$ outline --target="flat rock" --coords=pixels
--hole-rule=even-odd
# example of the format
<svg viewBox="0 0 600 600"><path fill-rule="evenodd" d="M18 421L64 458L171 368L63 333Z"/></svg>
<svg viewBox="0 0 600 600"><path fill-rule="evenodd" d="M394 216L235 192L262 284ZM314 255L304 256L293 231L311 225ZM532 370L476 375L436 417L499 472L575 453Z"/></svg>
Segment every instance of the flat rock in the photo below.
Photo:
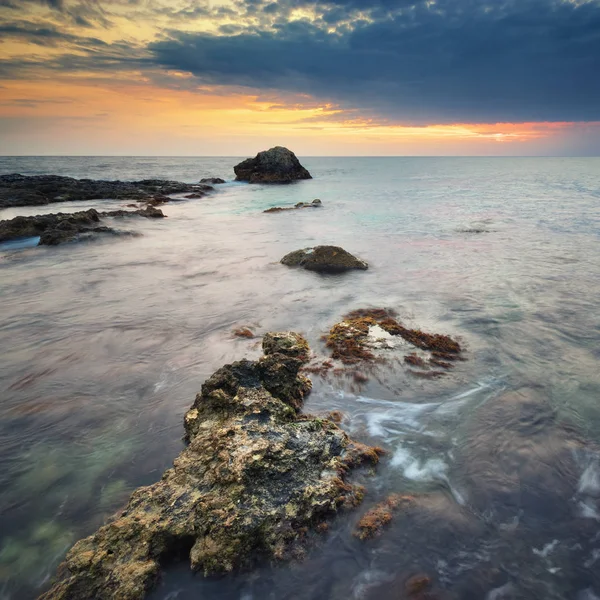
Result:
<svg viewBox="0 0 600 600"><path fill-rule="evenodd" d="M93 535L75 544L58 570L53 587L40 598L47 600L140 600L146 596L159 577L161 566L178 559L188 561L192 570L209 575L226 573L252 567L258 562L274 563L301 555L307 542L307 530L316 529L341 509L354 507L362 500L363 488L344 481L349 471L363 463L376 463L381 451L354 442L331 421L297 414L312 385L299 371L309 350L305 339L292 332L266 334L263 343L265 355L257 361L243 360L221 368L204 383L184 421L188 445L156 484L135 490L125 509Z"/></svg>
<svg viewBox="0 0 600 600"><path fill-rule="evenodd" d="M194 193L203 196L214 188L203 184L188 184L179 182L157 179L151 179L133 182L112 181L81 179L52 175L28 176L18 174L0 175L0 208L16 206L43 205L56 202L107 199L154 201L156 198L163 199L172 194Z"/></svg>
<svg viewBox="0 0 600 600"><path fill-rule="evenodd" d="M234 171L236 175L236 180L241 181L247 181L250 183L288 183L293 181L313 178L310 174L300 163L295 154L286 148L278 146L266 151L260 152L253 158L249 158L234 167Z"/></svg>
<svg viewBox="0 0 600 600"><path fill-rule="evenodd" d="M354 256L342 248L335 246L317 246L313 248L307 248L295 251L285 256L281 261L282 264L293 267L301 267L308 270L326 273L337 273L355 269L362 270L368 270L368 263Z"/></svg>

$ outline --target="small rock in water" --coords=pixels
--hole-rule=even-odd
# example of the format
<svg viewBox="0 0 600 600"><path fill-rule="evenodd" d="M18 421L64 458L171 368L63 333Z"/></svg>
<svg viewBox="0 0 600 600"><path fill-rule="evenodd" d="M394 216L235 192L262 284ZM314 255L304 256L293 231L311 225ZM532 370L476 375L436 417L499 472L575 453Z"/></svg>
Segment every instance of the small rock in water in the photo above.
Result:
<svg viewBox="0 0 600 600"><path fill-rule="evenodd" d="M340 273L345 271L357 269L364 270L368 270L368 263L354 256L342 248L334 246L317 246L313 248L307 248L290 253L281 260L281 263L287 266L298 267L313 271L324 273Z"/></svg>
<svg viewBox="0 0 600 600"><path fill-rule="evenodd" d="M398 510L410 508L415 505L415 499L411 496L404 496L397 494L392 494L388 498L365 513L358 523L354 535L361 540L369 539L378 536L383 528L392 521L394 513Z"/></svg>
<svg viewBox="0 0 600 600"><path fill-rule="evenodd" d="M278 146L266 151L260 152L253 158L249 158L234 167L234 171L236 175L236 180L241 181L246 181L250 183L288 183L296 180L311 179L312 177L308 171L301 165L295 154L286 148Z"/></svg>
<svg viewBox="0 0 600 600"><path fill-rule="evenodd" d="M237 337L246 338L251 339L249 338L254 338L254 333L247 327L243 327L236 329L233 331L233 335Z"/></svg>
<svg viewBox="0 0 600 600"><path fill-rule="evenodd" d="M211 177L209 178L204 178L200 180L200 183L213 185L222 184L226 183L225 180L217 177Z"/></svg>
<svg viewBox="0 0 600 600"><path fill-rule="evenodd" d="M322 207L322 202L317 199L310 203L300 202L292 207L273 207L263 211L265 213L271 213L278 212L287 211L306 208L317 208Z"/></svg>

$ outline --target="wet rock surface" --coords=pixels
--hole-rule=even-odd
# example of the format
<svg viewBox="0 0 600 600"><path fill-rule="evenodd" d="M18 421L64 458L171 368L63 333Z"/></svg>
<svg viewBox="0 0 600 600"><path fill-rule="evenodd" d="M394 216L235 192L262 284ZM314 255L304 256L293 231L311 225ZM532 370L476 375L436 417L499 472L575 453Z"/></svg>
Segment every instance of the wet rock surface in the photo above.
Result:
<svg viewBox="0 0 600 600"><path fill-rule="evenodd" d="M91 536L75 544L59 568L56 582L42 599L143 599L158 578L161 566L171 560L188 560L192 569L210 575L251 567L259 561L274 562L300 556L310 530L324 531L323 523L341 509L359 504L365 489L344 480L348 471L365 463L378 462L378 450L353 442L331 421L297 414L311 388L310 381L298 373L309 349L304 339L295 333L266 334L263 345L265 355L257 361L244 360L222 367L206 381L183 422L189 444L158 483L135 491L125 509Z"/></svg>
<svg viewBox="0 0 600 600"><path fill-rule="evenodd" d="M301 165L295 154L286 148L278 146L265 151L259 152L256 157L247 159L233 168L236 175L236 180L241 181L246 181L250 183L287 183L298 180L311 179L312 177L308 171Z"/></svg>
<svg viewBox="0 0 600 600"><path fill-rule="evenodd" d="M317 246L313 248L307 248L295 251L288 254L281 260L282 264L292 267L301 267L307 270L325 273L339 273L351 270L368 270L368 263L354 256L342 248L335 246Z"/></svg>
<svg viewBox="0 0 600 600"><path fill-rule="evenodd" d="M295 206L291 207L272 207L262 212L267 213L273 213L285 211L296 210L306 208L318 208L322 207L322 203L320 199L316 199L309 203L299 202Z"/></svg>
<svg viewBox="0 0 600 600"><path fill-rule="evenodd" d="M150 218L160 218L165 216L161 210L150 206L145 209L130 211L123 210L106 212L99 212L94 209L72 213L58 213L26 217L19 216L9 220L0 221L0 242L29 237L40 237L39 245L56 245L77 240L84 236L94 236L98 234L131 235L131 232L123 232L101 224L101 218L108 217L140 216Z"/></svg>
<svg viewBox="0 0 600 600"><path fill-rule="evenodd" d="M109 199L148 201L157 199L164 202L168 195L174 194L193 193L200 197L204 196L214 188L205 184L190 184L158 179L153 179L131 182L82 179L52 175L28 176L18 174L0 175L0 208L23 206L45 205L56 202Z"/></svg>

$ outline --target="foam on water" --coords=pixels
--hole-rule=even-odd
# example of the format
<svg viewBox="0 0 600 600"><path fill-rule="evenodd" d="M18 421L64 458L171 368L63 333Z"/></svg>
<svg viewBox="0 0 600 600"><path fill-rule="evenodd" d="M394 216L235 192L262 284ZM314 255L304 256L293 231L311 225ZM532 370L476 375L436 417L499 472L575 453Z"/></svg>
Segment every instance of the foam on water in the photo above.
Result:
<svg viewBox="0 0 600 600"><path fill-rule="evenodd" d="M447 481L448 464L438 458L433 458L423 461L415 457L405 448L401 447L396 449L390 462L392 467L399 468L407 479L424 482L429 481L442 480Z"/></svg>
<svg viewBox="0 0 600 600"><path fill-rule="evenodd" d="M361 572L357 575L352 583L352 598L355 600L363 600L368 594L369 590L384 583L394 581L394 576L379 570L374 569L370 569Z"/></svg>
<svg viewBox="0 0 600 600"><path fill-rule="evenodd" d="M512 597L514 592L514 588L513 584L509 582L501 587L495 588L489 591L486 595L485 600L500 600L507 599Z"/></svg>
<svg viewBox="0 0 600 600"><path fill-rule="evenodd" d="M532 548L532 552L536 555L545 558L546 558L554 551L559 544L559 540L556 539L551 542L547 544L541 549Z"/></svg>

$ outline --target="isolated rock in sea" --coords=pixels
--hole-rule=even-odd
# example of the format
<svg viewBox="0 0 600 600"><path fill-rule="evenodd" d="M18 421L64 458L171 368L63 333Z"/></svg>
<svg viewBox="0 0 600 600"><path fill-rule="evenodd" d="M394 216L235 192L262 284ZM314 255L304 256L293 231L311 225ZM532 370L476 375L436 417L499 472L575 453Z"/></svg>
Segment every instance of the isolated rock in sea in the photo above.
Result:
<svg viewBox="0 0 600 600"><path fill-rule="evenodd" d="M101 217L141 216L151 218L164 217L162 211L153 207L147 207L146 209L131 211L120 210L100 213L94 209L72 213L58 213L26 217L19 216L9 220L0 221L0 242L27 237L40 237L39 245L55 245L80 239L83 234L93 235L106 233L116 235L131 234L127 232L122 232L100 224Z"/></svg>
<svg viewBox="0 0 600 600"><path fill-rule="evenodd" d="M362 270L368 270L368 263L354 256L342 248L334 246L317 246L313 248L307 248L290 253L281 260L282 264L293 267L302 267L308 270L325 273L337 273L355 269Z"/></svg>
<svg viewBox="0 0 600 600"><path fill-rule="evenodd" d="M15 206L38 205L44 205L55 202L102 199L119 199L153 201L157 198L164 198L172 194L194 193L204 196L213 189L210 185L198 184L189 184L166 180L154 179L132 182L110 181L82 179L52 175L28 176L18 174L0 175L0 208Z"/></svg>
<svg viewBox="0 0 600 600"><path fill-rule="evenodd" d="M204 184L215 185L227 183L221 178L215 177L211 177L209 178L204 178L200 180L200 183Z"/></svg>
<svg viewBox="0 0 600 600"><path fill-rule="evenodd" d="M331 421L297 414L312 384L298 372L309 351L305 339L294 333L266 334L263 344L265 355L257 361L243 360L220 368L205 383L185 417L185 429L189 444L157 483L134 491L126 508L93 535L75 544L61 565L54 586L41 597L45 600L138 600L144 598L158 578L161 566L175 560L188 560L192 569L208 575L225 573L253 566L260 561L275 562L301 555L309 530L315 529L341 509L358 505L365 490L344 480L348 472L364 463L377 463L381 450L355 443Z"/></svg>
<svg viewBox="0 0 600 600"><path fill-rule="evenodd" d="M291 207L272 207L262 212L267 213L272 213L286 211L301 209L306 208L318 208L322 207L322 203L320 199L315 199L310 203L299 202L295 206Z"/></svg>
<svg viewBox="0 0 600 600"><path fill-rule="evenodd" d="M236 175L236 180L241 181L247 181L251 183L288 183L297 180L312 178L310 174L300 163L295 154L286 148L278 146L266 151L259 152L255 158L250 158L235 166L234 171Z"/></svg>

